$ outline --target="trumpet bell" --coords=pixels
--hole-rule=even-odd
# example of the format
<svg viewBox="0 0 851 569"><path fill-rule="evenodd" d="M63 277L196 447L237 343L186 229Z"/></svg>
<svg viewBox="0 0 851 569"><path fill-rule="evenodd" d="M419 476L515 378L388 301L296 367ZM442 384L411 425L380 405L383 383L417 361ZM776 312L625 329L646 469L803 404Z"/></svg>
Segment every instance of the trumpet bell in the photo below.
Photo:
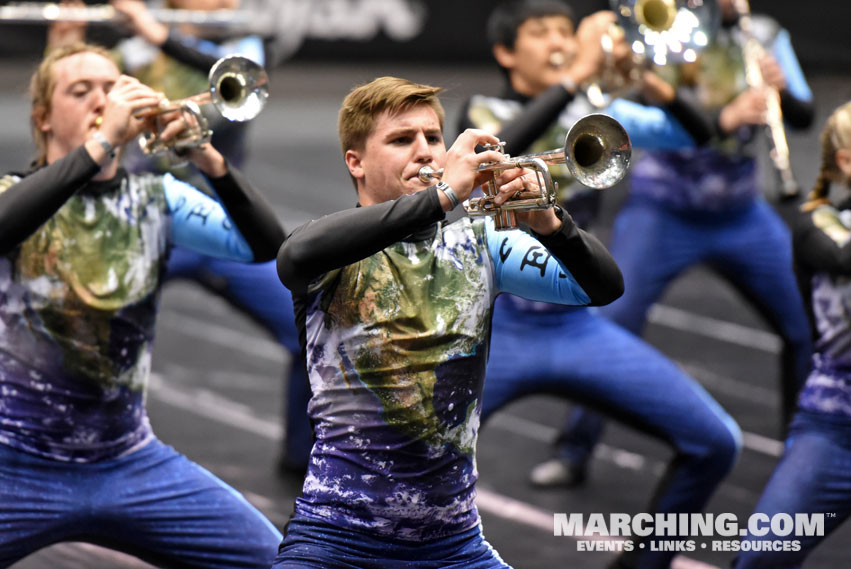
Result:
<svg viewBox="0 0 851 569"><path fill-rule="evenodd" d="M260 114L265 105L269 95L268 77L262 66L242 56L235 55L225 57L216 62L210 72L209 77L211 100L221 115L229 121L240 122L251 120Z"/></svg>
<svg viewBox="0 0 851 569"><path fill-rule="evenodd" d="M631 158L631 143L627 132L617 120L602 114L590 114L576 122L566 136L564 150L565 162L571 174L579 183L594 189L605 189L613 186L622 180L628 170Z"/></svg>

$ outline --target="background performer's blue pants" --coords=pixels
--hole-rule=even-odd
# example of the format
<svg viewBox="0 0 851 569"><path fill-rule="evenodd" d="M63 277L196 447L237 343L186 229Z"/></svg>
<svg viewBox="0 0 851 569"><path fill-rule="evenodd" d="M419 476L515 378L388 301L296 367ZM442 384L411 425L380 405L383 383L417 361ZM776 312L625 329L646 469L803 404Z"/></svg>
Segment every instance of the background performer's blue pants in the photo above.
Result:
<svg viewBox="0 0 851 569"><path fill-rule="evenodd" d="M307 414L310 392L305 363L299 343L293 308L291 293L281 282L277 274L276 261L254 264L249 264L209 257L184 248L174 248L170 256L166 279L188 279L200 284L209 291L223 298L267 330L291 354L288 385L285 402L285 435L282 459L288 467L298 470L306 470L313 441L312 427Z"/></svg>
<svg viewBox="0 0 851 569"><path fill-rule="evenodd" d="M621 298L600 310L604 315L638 336L642 333L650 306L660 298L669 284L687 269L704 263L733 285L756 309L783 340L781 364L782 423L786 425L794 411L797 394L810 368L811 346L810 327L793 271L791 239L788 227L765 200L755 200L747 207L730 212L684 214L644 200L630 199L617 217L610 249L624 276L625 292ZM589 456L603 431L603 417L580 408L569 420L557 442L559 456L580 460Z"/></svg>
<svg viewBox="0 0 851 569"><path fill-rule="evenodd" d="M517 310L498 297L493 319L492 338L484 391L482 422L499 408L527 394L554 394L588 406L671 445L676 453L656 491L648 512L700 512L718 484L733 466L740 448L740 431L737 425L702 387L656 350L634 335L587 308L572 309L566 312L528 312ZM673 552L643 552L640 567L667 567Z"/></svg>
<svg viewBox="0 0 851 569"><path fill-rule="evenodd" d="M771 517L779 513L796 514L824 514L824 535L828 535L851 515L851 419L842 417L799 411L792 423L785 450L754 511ZM805 559L825 536L777 536L770 531L766 536L746 538L748 542L771 540L800 541L800 551L779 551L741 552L735 565L735 569L795 569L801 566Z"/></svg>

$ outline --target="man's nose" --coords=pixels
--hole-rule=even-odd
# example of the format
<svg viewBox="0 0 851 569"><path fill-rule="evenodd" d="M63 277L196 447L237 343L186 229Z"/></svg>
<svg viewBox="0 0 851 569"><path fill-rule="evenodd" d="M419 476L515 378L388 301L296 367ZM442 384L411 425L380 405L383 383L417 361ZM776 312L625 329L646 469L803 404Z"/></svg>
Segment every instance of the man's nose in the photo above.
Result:
<svg viewBox="0 0 851 569"><path fill-rule="evenodd" d="M102 111L106 104L108 92L103 89L95 89L92 93L93 102L94 110L98 111Z"/></svg>
<svg viewBox="0 0 851 569"><path fill-rule="evenodd" d="M567 43L564 34L556 30L552 30L547 34L547 38L549 45L549 49L565 49Z"/></svg>
<svg viewBox="0 0 851 569"><path fill-rule="evenodd" d="M421 133L422 134L417 135L415 139L414 146L415 160L419 162L427 163L432 161L433 157L433 151L425 135Z"/></svg>

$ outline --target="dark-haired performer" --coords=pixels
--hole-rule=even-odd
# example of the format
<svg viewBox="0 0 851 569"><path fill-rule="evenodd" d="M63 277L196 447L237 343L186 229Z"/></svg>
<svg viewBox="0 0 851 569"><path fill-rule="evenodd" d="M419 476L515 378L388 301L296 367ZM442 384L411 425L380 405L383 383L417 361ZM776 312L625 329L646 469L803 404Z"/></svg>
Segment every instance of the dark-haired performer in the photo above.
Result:
<svg viewBox="0 0 851 569"><path fill-rule="evenodd" d="M497 298L493 319L492 345L483 400L483 423L497 410L522 397L534 394L552 394L579 402L669 444L675 452L665 476L660 480L647 511L658 513L700 512L737 459L741 433L733 420L698 383L638 337L587 308L532 302L510 294ZM461 117L461 128L474 125L489 129L504 140L512 156L559 147L578 118L594 110L577 86L602 70L593 52L615 16L610 12L599 12L582 20L575 32L571 8L559 0L522 0L500 3L488 19L489 36L495 56L507 78L506 90L499 96L474 95ZM640 86L662 105L649 107L617 99L605 112L622 121L635 147L652 148L694 145L693 139L707 139L710 128L700 115L676 98L675 91L653 74ZM574 183L566 167L552 167L551 172L563 189L562 202L578 222L589 224L596 216L601 194ZM655 552L637 547L616 561L618 567L668 568L673 552ZM577 485L583 481L584 470L572 471L547 465L535 472L536 481ZM687 134L680 123L690 126Z"/></svg>
<svg viewBox="0 0 851 569"><path fill-rule="evenodd" d="M611 251L625 271L626 295L601 313L633 333L641 335L650 308L677 277L693 266L703 264L734 287L784 341L780 361L781 424L785 431L795 407L796 396L810 368L811 344L804 305L793 274L791 232L762 194L756 158L757 143L766 122L766 96L763 89L747 86L736 0L718 0L722 10L722 28L694 63L660 69L680 90L687 91L713 119L715 129L710 143L703 147L648 151L632 166L630 196L615 220ZM767 16L753 17L754 37L766 50L759 62L766 85L779 91L785 125L800 129L808 127L813 117L812 94L793 50L788 32ZM590 456L602 432L604 419L591 412L580 410L574 413L558 444L559 459L552 463L584 470L584 462L570 458Z"/></svg>
<svg viewBox="0 0 851 569"><path fill-rule="evenodd" d="M144 390L148 379L159 292L170 245L177 244L243 262L272 259L285 236L270 207L210 144L188 152L188 158L207 176L220 202L167 175L131 176L118 167L116 151L148 125L133 113L159 103L162 96L133 78L122 75L106 51L80 43L50 52L32 79L32 123L38 154L34 171L0 177L0 393L0 567L7 566L41 548L60 541L86 541L121 550L162 566L209 568L267 568L272 561L281 534L236 491L156 438L145 413ZM162 132L167 140L186 127L183 119L161 118L169 122Z"/></svg>

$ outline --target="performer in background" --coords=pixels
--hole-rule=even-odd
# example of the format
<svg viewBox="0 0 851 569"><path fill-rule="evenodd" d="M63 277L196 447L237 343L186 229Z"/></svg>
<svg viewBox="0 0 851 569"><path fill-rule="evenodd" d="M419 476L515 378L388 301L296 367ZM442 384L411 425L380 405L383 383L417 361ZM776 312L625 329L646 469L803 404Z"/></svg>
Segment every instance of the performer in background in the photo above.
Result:
<svg viewBox="0 0 851 569"><path fill-rule="evenodd" d="M779 514L822 516L824 532L815 535L779 535L765 522L766 535L759 537L748 535L749 552L743 549L734 565L736 569L798 569L823 539L843 523L851 512L851 340L849 277L851 273L851 123L851 101L836 109L827 121L821 136L821 164L817 183L802 207L803 213L794 229L795 262L802 290L808 303L814 341L813 367L801 392L783 455L755 508L755 513L767 516L766 521ZM761 549L773 542L785 542L782 548ZM801 543L799 548L792 547L791 540Z"/></svg>
<svg viewBox="0 0 851 569"><path fill-rule="evenodd" d="M664 513L699 512L736 461L741 433L733 420L700 385L640 338L597 314L593 309L536 302L505 294L496 299L482 410L483 423L497 410L522 397L535 394L552 394L578 401L672 446L675 454L646 511ZM601 36L615 19L611 12L599 12L583 19L574 33L574 17L571 8L560 0L516 0L499 4L489 17L488 30L493 52L508 82L501 96L474 95L466 105L459 129L475 126L492 132L505 141L507 152L513 156L560 147L577 119L595 110L577 86L602 72ZM634 146L648 148L694 146L693 138L707 141L711 127L660 78L648 71L642 90L661 107L647 107L618 99L605 111L623 123ZM597 215L601 193L575 183L566 167L554 166L550 169L563 191L562 204L581 224L590 224ZM636 549L615 562L616 567L667 568L674 553ZM674 117L678 116L691 128L687 132Z"/></svg>
<svg viewBox="0 0 851 569"><path fill-rule="evenodd" d="M631 167L631 193L616 219L612 240L612 251L625 274L626 294L602 313L635 334L641 334L650 308L675 278L696 264L704 264L733 286L783 340L780 367L781 422L784 432L792 413L796 396L810 368L811 347L803 301L793 276L790 232L781 218L763 197L753 149L766 121L766 89L747 86L735 0L720 0L724 23L708 48L699 55L695 63L656 70L706 110L716 127L712 141L706 147L646 151ZM779 91L787 126L806 129L813 117L812 95L791 46L789 34L768 18L753 16L754 32L767 49L759 63L766 84ZM556 444L556 457L533 470L532 479L542 485L558 485L582 476L568 473L583 472L604 428L601 416L580 409L572 415Z"/></svg>
<svg viewBox="0 0 851 569"><path fill-rule="evenodd" d="M264 328L289 354L288 384L284 400L284 437L279 465L280 473L304 474L313 440L306 409L310 394L303 357L298 342L290 292L281 286L273 263L249 265L206 255L177 246L170 256L166 281L174 279L191 280L224 300ZM238 53L260 64L272 67L277 63L268 51L264 39L256 35L223 36L212 39L201 37L202 30L191 28L172 29L156 21L141 0L111 0L111 4L126 17L127 25L135 36L117 45L120 62L126 71L174 101L208 91L208 72L219 58ZM225 120L211 104L201 108L213 131L212 142L235 167L242 168L248 156L247 124ZM168 172L203 189L207 189L206 183L190 163L176 164L166 156L145 155L138 146L130 145L124 159L125 167L132 172ZM239 9L239 0L168 0L169 8L205 11ZM55 46L83 39L86 24L56 23L49 31L50 44Z"/></svg>
<svg viewBox="0 0 851 569"><path fill-rule="evenodd" d="M77 44L49 52L31 81L33 135L39 153L32 171L0 177L0 323L0 567L7 566L41 548L62 541L85 541L124 551L152 563L173 567L262 568L270 565L281 534L235 490L154 437L145 409L144 392L149 375L158 298L171 243L242 262L264 262L271 258L285 236L272 210L246 180L209 144L187 151L187 158L207 176L216 193L216 200L169 175L133 175L118 167L117 150L151 125L134 114L158 105L162 96L133 78L121 74L107 51L95 46ZM163 139L170 140L186 127L185 119L161 115Z"/></svg>
<svg viewBox="0 0 851 569"><path fill-rule="evenodd" d="M344 100L339 118L339 132L345 161L356 187L359 206L312 221L294 230L277 256L281 280L292 290L313 393L309 408L316 435L302 497L298 498L274 567L323 568L409 566L424 568L503 568L508 567L484 540L474 499L476 476L475 452L493 301L499 292L512 292L532 299L583 305L608 303L623 292L618 268L597 239L578 228L566 211L551 209L520 214L533 234L517 230L496 233L491 220L445 222L443 217L488 177L477 166L503 159L497 151L474 152L477 145L497 145L497 138L480 130L466 130L447 152L442 134L444 113L437 96L441 89L385 76L353 90ZM497 206L522 189L536 190L535 179L514 168L500 175ZM445 169L440 183L430 186L417 176L423 166ZM532 270L523 270L524 260L534 251L550 253Z"/></svg>

